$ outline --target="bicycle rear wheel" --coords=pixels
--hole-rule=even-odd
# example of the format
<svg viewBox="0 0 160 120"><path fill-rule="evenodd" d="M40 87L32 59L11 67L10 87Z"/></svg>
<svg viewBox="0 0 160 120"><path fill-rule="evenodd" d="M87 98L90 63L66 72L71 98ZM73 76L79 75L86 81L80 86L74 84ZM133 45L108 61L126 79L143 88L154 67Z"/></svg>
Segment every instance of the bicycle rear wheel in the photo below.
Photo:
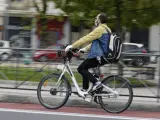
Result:
<svg viewBox="0 0 160 120"><path fill-rule="evenodd" d="M71 93L71 87L67 79L64 78L66 77L62 77L62 78L59 83L59 86L56 85L56 84L58 80L60 75L52 73L52 74L45 77L41 80L38 86L37 93L38 99L41 104L42 105L47 108L50 109L57 109L61 107L67 102L69 97Z"/></svg>
<svg viewBox="0 0 160 120"><path fill-rule="evenodd" d="M99 90L99 94L108 94L106 98L106 96L100 96L98 97L99 101L99 102L102 108L108 112L113 113L119 113L124 111L129 107L132 102L133 96L133 91L131 86L126 79L123 78L118 76L113 76L109 77L105 79L104 79L102 83L106 86L107 86L118 93L118 95L117 96L113 95L110 94L112 93L109 93L105 87L103 87Z"/></svg>

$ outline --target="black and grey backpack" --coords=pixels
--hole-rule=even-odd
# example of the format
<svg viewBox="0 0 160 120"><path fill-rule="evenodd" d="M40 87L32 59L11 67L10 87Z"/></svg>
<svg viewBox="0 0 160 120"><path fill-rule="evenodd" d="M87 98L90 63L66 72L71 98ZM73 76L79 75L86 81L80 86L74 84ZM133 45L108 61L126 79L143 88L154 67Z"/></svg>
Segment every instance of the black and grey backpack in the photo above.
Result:
<svg viewBox="0 0 160 120"><path fill-rule="evenodd" d="M121 54L122 45L120 37L116 34L115 33L111 33L106 27L106 30L109 34L110 35L109 38L109 43L108 47L109 45L109 50L107 54L106 55L106 59L110 62L118 62ZM106 49L108 49L107 47Z"/></svg>

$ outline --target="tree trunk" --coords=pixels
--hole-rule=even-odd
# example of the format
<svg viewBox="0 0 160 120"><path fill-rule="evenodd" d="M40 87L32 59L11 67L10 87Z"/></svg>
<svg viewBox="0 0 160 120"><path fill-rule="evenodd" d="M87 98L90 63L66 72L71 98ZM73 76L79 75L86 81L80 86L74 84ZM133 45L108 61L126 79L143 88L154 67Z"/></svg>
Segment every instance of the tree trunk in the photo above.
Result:
<svg viewBox="0 0 160 120"><path fill-rule="evenodd" d="M121 4L120 0L115 0L116 5L117 19L117 24L116 31L117 33L120 37L123 42L122 38L123 39L121 32L122 34L121 29L121 13L120 8ZM122 76L123 76L123 66L120 64L118 64L118 74Z"/></svg>

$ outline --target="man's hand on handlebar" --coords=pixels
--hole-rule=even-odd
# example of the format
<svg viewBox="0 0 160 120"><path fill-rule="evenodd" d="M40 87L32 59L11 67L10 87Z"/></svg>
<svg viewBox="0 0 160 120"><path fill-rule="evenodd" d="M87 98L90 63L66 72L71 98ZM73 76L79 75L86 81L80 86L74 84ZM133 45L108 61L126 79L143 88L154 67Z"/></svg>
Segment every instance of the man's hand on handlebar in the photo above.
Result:
<svg viewBox="0 0 160 120"><path fill-rule="evenodd" d="M78 53L83 53L87 52L86 48L79 49L79 50L75 48L74 49L72 45L68 45L65 49L65 51L66 53L71 50L73 50L73 49L77 51L78 50L77 54Z"/></svg>
<svg viewBox="0 0 160 120"><path fill-rule="evenodd" d="M65 51L66 53L74 47L72 45L68 45L65 49Z"/></svg>
<svg viewBox="0 0 160 120"><path fill-rule="evenodd" d="M83 54L88 51L84 48L80 49L75 48L74 49L72 45L68 45L65 49L65 53L68 54L68 52L73 53L71 54L75 57L79 57L81 53L82 54L83 52Z"/></svg>

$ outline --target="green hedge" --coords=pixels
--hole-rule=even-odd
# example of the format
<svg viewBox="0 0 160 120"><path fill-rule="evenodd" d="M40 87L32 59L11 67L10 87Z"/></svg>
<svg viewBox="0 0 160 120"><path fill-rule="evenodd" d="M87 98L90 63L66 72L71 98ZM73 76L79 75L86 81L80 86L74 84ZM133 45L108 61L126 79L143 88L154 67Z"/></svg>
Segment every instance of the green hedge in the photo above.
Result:
<svg viewBox="0 0 160 120"><path fill-rule="evenodd" d="M13 67L0 67L0 72L5 74L9 79L10 80L12 80L23 81L27 79L29 81L35 82L39 82L44 76L54 72L56 72L61 73L56 70L43 69L43 71L42 72L38 72L37 73L36 68L22 68L22 67L17 69ZM137 80L134 78L130 78L128 79L133 86L142 86L142 83L138 80ZM74 72L74 74L78 82L78 83L82 83L82 77L78 72ZM154 86L157 85L153 83L145 80L143 80L143 82L150 86ZM66 76L71 82L71 80L68 74L66 72ZM3 80L5 80L3 76L2 78L2 75L0 75L0 79Z"/></svg>

